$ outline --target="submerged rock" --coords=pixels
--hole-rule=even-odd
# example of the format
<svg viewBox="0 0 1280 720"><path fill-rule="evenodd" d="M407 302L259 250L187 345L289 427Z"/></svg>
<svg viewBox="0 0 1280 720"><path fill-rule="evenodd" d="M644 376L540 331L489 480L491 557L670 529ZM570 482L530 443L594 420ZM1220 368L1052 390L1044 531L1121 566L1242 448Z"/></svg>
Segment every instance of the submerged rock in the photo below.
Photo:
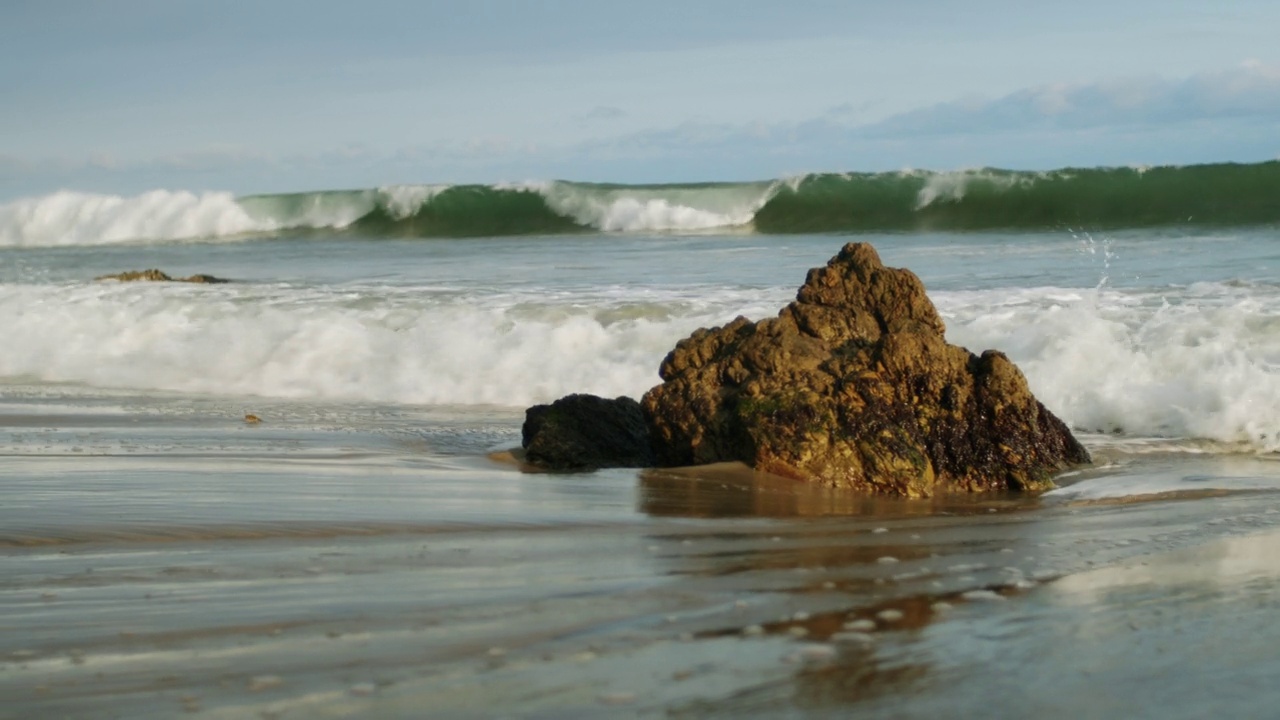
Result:
<svg viewBox="0 0 1280 720"><path fill-rule="evenodd" d="M229 280L204 274L197 274L184 278L174 278L157 269L148 269L140 271L129 271L117 274L98 276L94 280L115 280L123 282L141 281L164 282L182 282L208 284L217 284L230 282Z"/></svg>
<svg viewBox="0 0 1280 720"><path fill-rule="evenodd" d="M1022 373L1003 353L989 350L979 356L945 341L943 322L914 273L885 267L870 244L850 243L824 267L811 270L796 299L775 317L753 323L742 317L720 328L699 330L678 344L660 366L661 384L647 392L641 403L657 463L668 467L740 460L762 471L872 493L924 498L937 492L1051 488L1051 474L1090 458L1065 425L1031 395Z"/></svg>
<svg viewBox="0 0 1280 720"><path fill-rule="evenodd" d="M528 409L522 431L522 444L525 449L525 460L532 465L551 470L587 470L615 467L647 467L655 464L644 419L639 403L634 399L622 397L611 400L588 394L573 394L560 399L549 405L538 405Z"/></svg>

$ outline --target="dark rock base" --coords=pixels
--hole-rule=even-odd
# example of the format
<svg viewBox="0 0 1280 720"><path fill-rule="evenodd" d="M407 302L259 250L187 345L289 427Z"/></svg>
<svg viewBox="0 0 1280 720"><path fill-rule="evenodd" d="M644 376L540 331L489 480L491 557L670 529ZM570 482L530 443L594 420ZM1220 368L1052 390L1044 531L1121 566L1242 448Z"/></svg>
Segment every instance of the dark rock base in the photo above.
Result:
<svg viewBox="0 0 1280 720"><path fill-rule="evenodd" d="M615 467L650 467L655 461L649 443L648 432L639 403L632 398L622 397L611 400L588 394L575 394L560 399L549 405L538 405L528 409L522 431L522 444L525 449L525 462L547 470L582 471Z"/></svg>

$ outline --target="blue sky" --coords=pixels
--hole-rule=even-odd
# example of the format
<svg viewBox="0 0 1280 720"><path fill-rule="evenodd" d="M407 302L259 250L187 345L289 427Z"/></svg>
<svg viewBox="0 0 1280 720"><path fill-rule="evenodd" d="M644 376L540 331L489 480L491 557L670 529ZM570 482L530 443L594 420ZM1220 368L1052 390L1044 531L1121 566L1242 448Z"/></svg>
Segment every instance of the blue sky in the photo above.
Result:
<svg viewBox="0 0 1280 720"><path fill-rule="evenodd" d="M856 0L678 0L546 0L189 2L185 0L9 0L0 27L0 197L38 195L62 188L127 194L153 188L263 192L406 183L488 182L556 178L624 182L754 179L808 171L995 166L1016 168L1270 160L1280 156L1280 3L1162 1L1043 3L1007 0L860 2Z"/></svg>

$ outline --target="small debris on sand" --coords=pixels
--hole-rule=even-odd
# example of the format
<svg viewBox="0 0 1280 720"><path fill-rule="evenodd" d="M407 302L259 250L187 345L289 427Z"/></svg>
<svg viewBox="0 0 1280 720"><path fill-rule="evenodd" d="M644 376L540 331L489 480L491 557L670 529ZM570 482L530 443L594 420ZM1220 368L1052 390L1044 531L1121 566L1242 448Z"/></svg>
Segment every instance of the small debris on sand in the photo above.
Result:
<svg viewBox="0 0 1280 720"><path fill-rule="evenodd" d="M256 676L250 679L247 684L247 689L251 692L259 692L276 688L282 686L284 681L281 677L273 675L264 675L260 676Z"/></svg>
<svg viewBox="0 0 1280 720"><path fill-rule="evenodd" d="M885 622L896 622L900 621L904 618L904 614L902 611L894 609L886 609L877 613L876 617Z"/></svg>
<svg viewBox="0 0 1280 720"><path fill-rule="evenodd" d="M836 650L833 646L825 644L812 644L804 647L795 652L789 654L783 658L784 662L793 663L824 663L832 661L836 656Z"/></svg>

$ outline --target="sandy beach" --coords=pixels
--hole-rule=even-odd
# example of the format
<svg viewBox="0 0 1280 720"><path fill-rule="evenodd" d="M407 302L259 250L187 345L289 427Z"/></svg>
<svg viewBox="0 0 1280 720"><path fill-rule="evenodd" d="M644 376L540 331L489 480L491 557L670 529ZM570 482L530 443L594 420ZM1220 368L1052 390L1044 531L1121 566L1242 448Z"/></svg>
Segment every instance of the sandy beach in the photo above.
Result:
<svg viewBox="0 0 1280 720"><path fill-rule="evenodd" d="M66 412L37 402L8 404L2 421L8 442L0 462L11 498L0 510L0 550L3 554L0 717L473 717L920 717L954 715L1197 717L1211 702L1227 715L1254 716L1269 695L1258 690L1274 673L1265 624L1280 568L1271 558L1280 527L1280 496L1258 489L1277 480L1274 461L1238 456L1133 456L1093 443L1099 462L1047 496L944 497L926 501L875 500L763 476L740 467L532 476L482 455L424 456L432 428L421 416L386 407L340 418L313 404L264 403L262 425L248 428L228 403L188 403L173 398L163 417L124 410ZM519 427L498 417L476 433L502 438ZM1166 494L1150 499L1137 490L1160 475Z"/></svg>

